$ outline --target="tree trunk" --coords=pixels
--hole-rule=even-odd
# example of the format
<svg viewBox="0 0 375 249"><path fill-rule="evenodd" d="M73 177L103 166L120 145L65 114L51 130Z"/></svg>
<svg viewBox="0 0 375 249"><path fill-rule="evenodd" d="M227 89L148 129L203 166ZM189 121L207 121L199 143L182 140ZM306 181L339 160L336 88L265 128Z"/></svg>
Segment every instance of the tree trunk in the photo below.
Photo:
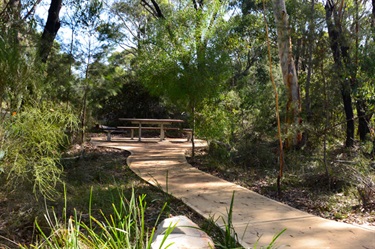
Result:
<svg viewBox="0 0 375 249"><path fill-rule="evenodd" d="M195 109L195 104L193 104L192 111L193 122L192 127L192 134L191 138L192 148L192 160L195 161L195 131L196 127L195 123L196 125Z"/></svg>
<svg viewBox="0 0 375 249"><path fill-rule="evenodd" d="M360 99L356 101L356 108L358 116L358 131L360 138L361 141L364 141L368 139L367 136L370 132L369 126L368 125L370 121L372 115L367 114L367 106L365 101Z"/></svg>
<svg viewBox="0 0 375 249"><path fill-rule="evenodd" d="M363 98L359 97L356 102L356 107L358 118L358 131L360 138L361 141L364 141L368 139L367 136L370 132L369 126L368 125L370 121L371 117L371 115L367 115L367 104L365 100ZM359 28L360 30L359 23L359 5L358 0L355 0L355 7L356 11L355 18L355 54L354 69L355 69L353 73L354 76L352 80L353 82L358 88L361 87L360 84L357 79L357 75L359 59L358 60L359 46Z"/></svg>
<svg viewBox="0 0 375 249"><path fill-rule="evenodd" d="M274 0L274 14L276 23L278 40L278 45L279 55L283 78L283 81L287 89L288 98L287 107L287 123L296 127L299 127L302 120L300 117L301 107L300 96L300 92L296 70L292 52L292 44L289 32L288 14L287 14L284 0ZM287 147L291 145L295 146L299 145L302 139L300 132L296 133L293 138L288 138L287 143L286 142Z"/></svg>
<svg viewBox="0 0 375 249"><path fill-rule="evenodd" d="M345 84L341 87L344 88L341 90L344 107L346 118L347 127L346 128L346 137L345 146L348 147L352 147L354 144L354 128L355 130L354 121L354 117L352 103L351 94L351 90L348 86L349 84L346 79L345 81L344 79Z"/></svg>
<svg viewBox="0 0 375 249"><path fill-rule="evenodd" d="M372 0L372 7L371 22L371 27L374 28L375 28L375 0Z"/></svg>
<svg viewBox="0 0 375 249"><path fill-rule="evenodd" d="M308 49L307 76L306 80L305 93L305 100L306 116L307 122L310 122L312 117L311 105L310 92L310 85L313 66L312 58L313 54L313 50L315 38L314 33L315 27L314 22L315 4L315 0L311 0L311 17L309 25L308 38L308 40L309 44Z"/></svg>
<svg viewBox="0 0 375 249"><path fill-rule="evenodd" d="M51 0L50 8L49 9L47 21L42 35L41 40L39 51L39 56L42 62L46 63L52 47L53 45L54 40L60 27L60 23L59 14L61 8L62 2L62 0Z"/></svg>
<svg viewBox="0 0 375 249"><path fill-rule="evenodd" d="M345 69L343 66L343 57L348 64L350 60L348 52L348 46L344 43L344 39L340 19L336 10L335 4L331 0L327 0L325 7L326 13L326 19L330 41L330 45L333 56L338 81L340 82L342 99L343 99L344 109L345 114L346 118L346 139L345 143L346 147L352 147L354 143L354 118L351 95L351 87L350 82L345 76Z"/></svg>

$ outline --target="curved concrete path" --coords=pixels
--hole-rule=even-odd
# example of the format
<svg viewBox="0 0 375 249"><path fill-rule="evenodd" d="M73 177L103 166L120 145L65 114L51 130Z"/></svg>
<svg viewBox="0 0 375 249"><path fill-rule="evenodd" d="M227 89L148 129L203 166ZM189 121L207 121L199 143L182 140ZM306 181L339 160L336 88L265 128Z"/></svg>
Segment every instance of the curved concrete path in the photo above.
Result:
<svg viewBox="0 0 375 249"><path fill-rule="evenodd" d="M262 196L254 192L201 171L188 164L185 158L185 151L190 148L190 144L181 139L177 139L160 142L155 139L146 139L142 142L138 142L125 138L115 138L112 142L108 142L103 138L94 138L92 141L95 145L122 149L132 152L128 160L128 164L133 171L145 180L152 184L161 188L184 202L206 218L226 216L231 201L232 193L235 192L233 215L233 224L238 236L242 238L241 243L245 248L252 248L259 239L258 248L267 245L272 240L273 236L285 228L287 229L275 243L280 248L301 248L375 249L375 230L324 219L304 212ZM202 141L197 140L197 147L207 145ZM224 225L221 218L216 221L219 226Z"/></svg>

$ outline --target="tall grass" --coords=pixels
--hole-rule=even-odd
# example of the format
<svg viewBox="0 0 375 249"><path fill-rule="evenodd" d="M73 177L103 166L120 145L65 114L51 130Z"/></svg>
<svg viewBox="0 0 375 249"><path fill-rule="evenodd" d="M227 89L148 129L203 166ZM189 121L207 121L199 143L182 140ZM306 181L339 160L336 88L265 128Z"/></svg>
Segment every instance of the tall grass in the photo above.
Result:
<svg viewBox="0 0 375 249"><path fill-rule="evenodd" d="M167 204L162 207L154 226L150 229L145 226L145 221L146 203L144 194L140 196L136 197L133 188L130 200L125 199L124 194L119 192L120 198L120 203L112 203L112 214L107 214L101 213L101 217L97 218L91 215L91 209L89 212L88 222L83 222L76 209L73 216L67 217L66 206L60 219L54 211L50 212L47 210L45 216L48 226L47 233L36 221L36 226L37 230L41 235L35 244L28 246L20 246L24 249L42 249L46 248L51 249L59 248L74 249L90 248L105 249L116 249L121 248L138 249L151 248L151 244L155 233L155 228ZM164 235L164 241L173 230L175 226L170 226L166 231ZM167 245L162 248L166 248L171 245ZM92 200L90 197L90 204Z"/></svg>

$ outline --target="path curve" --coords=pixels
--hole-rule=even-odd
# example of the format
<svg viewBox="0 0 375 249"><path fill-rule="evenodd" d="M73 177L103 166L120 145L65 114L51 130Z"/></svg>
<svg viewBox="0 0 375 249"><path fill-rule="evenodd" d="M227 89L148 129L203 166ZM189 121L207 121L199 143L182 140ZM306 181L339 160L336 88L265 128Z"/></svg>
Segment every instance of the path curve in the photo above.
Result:
<svg viewBox="0 0 375 249"><path fill-rule="evenodd" d="M130 152L127 163L136 174L153 185L160 187L185 203L206 218L226 216L230 204L233 191L235 192L233 215L233 225L239 237L243 237L240 243L246 248L252 248L259 239L258 248L266 245L272 240L273 236L285 228L288 228L277 241L277 245L284 248L293 248L300 249L304 248L357 249L375 249L375 234L374 230L321 218L296 209L258 194L252 191L201 171L188 164L185 157L185 151L190 148L190 144L181 139L170 139L160 142L155 139L146 139L142 142L138 142L125 138L114 138L112 142L108 142L103 138L92 138L93 145L122 149ZM205 141L197 140L196 147L206 146ZM223 226L222 219L217 219L217 225Z"/></svg>

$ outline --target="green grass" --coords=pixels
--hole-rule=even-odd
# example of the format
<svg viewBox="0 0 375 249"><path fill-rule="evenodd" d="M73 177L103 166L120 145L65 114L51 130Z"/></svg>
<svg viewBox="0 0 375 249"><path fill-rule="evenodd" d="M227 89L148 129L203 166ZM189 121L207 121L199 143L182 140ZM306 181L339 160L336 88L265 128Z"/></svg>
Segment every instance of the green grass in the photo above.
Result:
<svg viewBox="0 0 375 249"><path fill-rule="evenodd" d="M75 209L72 216L68 217L65 206L61 219L56 212L47 210L45 214L45 218L51 231L45 232L43 228L36 221L36 228L39 233L39 237L36 243L26 246L20 246L24 249L30 248L37 249L54 249L65 248L69 249L88 248L106 249L129 248L147 249L151 247L152 240L155 232L155 228L166 204L161 208L160 213L154 225L151 229L147 228L145 224L145 218L146 206L145 195L136 196L133 189L130 199L120 192L118 193L120 201L118 204L112 203L112 213L106 214L101 210L101 217L97 218L92 215L89 208L89 213L88 222L82 221L81 217ZM174 226L170 226L167 230L164 236L167 237L174 228ZM89 206L91 207L92 198L91 194Z"/></svg>

